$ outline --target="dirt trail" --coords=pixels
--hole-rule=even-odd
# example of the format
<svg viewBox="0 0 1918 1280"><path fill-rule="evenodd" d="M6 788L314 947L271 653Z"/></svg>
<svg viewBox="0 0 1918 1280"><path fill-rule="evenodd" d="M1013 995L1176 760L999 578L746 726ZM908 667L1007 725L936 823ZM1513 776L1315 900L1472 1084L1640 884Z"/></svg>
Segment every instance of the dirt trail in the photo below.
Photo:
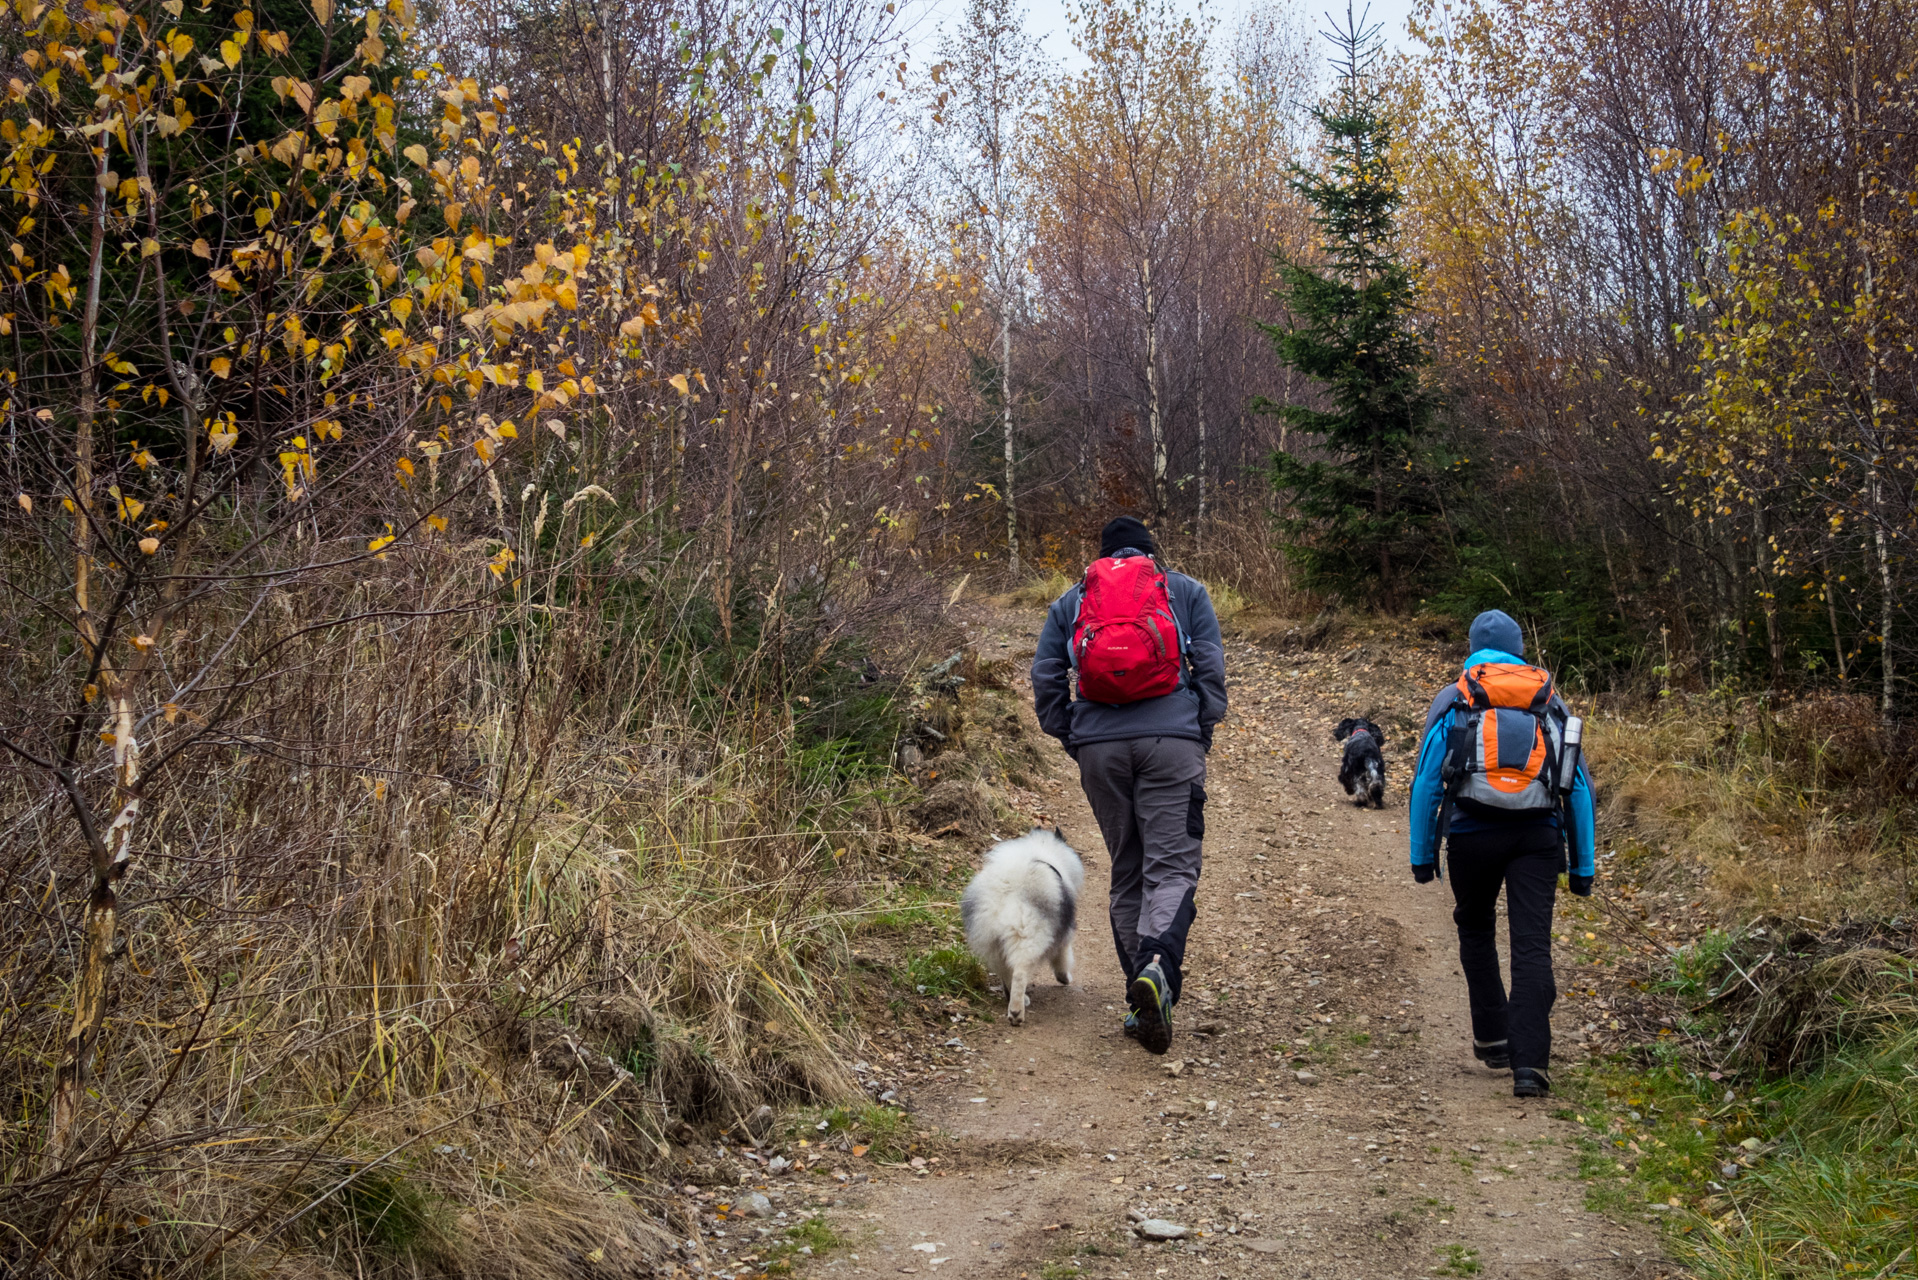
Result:
<svg viewBox="0 0 1918 1280"><path fill-rule="evenodd" d="M1226 644L1234 706L1210 759L1207 856L1172 1056L1154 1059L1119 1033L1123 988L1104 920L1107 862L1070 762L1059 752L1048 809L1089 863L1075 985L1037 989L1027 1026L970 1023L947 1052L960 1062L912 1096L917 1119L954 1139L924 1172L884 1171L832 1213L849 1246L810 1268L814 1275L1024 1278L1240 1277L1640 1277L1663 1271L1655 1237L1585 1211L1573 1144L1576 1125L1510 1096L1510 1079L1472 1061L1464 984L1457 971L1447 889L1410 881L1403 854L1408 733L1396 732L1386 810L1355 811L1338 788L1329 725L1359 711L1404 727L1423 710L1436 659L1393 651L1342 666L1328 655L1280 655L1235 639ZM968 623L982 654L1029 657L1039 618L980 608ZM1125 1215L1134 1207L1187 1225L1193 1237L1173 1245L1133 1240ZM1575 1051L1576 1028L1560 1025L1558 1046Z"/></svg>

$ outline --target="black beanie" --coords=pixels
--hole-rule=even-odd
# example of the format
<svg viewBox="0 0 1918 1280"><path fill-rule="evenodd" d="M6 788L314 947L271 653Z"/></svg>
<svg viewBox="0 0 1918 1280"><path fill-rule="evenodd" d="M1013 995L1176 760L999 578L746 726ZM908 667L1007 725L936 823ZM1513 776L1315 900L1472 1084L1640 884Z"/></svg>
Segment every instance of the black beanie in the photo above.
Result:
<svg viewBox="0 0 1918 1280"><path fill-rule="evenodd" d="M1123 549L1131 548L1155 557L1158 553L1158 546L1152 534L1140 520L1129 516L1120 516L1109 522L1101 532L1100 557L1108 557Z"/></svg>

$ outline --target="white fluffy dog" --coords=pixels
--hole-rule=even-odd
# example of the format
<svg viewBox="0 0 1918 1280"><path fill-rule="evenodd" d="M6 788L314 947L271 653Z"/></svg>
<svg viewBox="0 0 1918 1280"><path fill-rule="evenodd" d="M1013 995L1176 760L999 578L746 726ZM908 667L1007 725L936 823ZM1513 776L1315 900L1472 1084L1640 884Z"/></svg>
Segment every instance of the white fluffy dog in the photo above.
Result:
<svg viewBox="0 0 1918 1280"><path fill-rule="evenodd" d="M1002 842L988 852L983 866L970 882L961 899L961 914L968 946L987 969L1005 982L1008 996L1007 1020L1016 1026L1023 1023L1030 1000L1026 990L1036 978L1042 961L1048 962L1059 984L1071 983L1077 903L1085 879L1082 861L1059 831L1036 828L1027 835Z"/></svg>

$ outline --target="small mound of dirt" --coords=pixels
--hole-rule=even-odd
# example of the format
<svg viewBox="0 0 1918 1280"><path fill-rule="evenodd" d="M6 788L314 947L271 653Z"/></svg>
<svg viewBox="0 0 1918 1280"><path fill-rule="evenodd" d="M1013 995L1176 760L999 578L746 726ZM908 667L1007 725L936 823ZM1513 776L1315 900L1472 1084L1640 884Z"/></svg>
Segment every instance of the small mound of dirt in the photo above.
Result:
<svg viewBox="0 0 1918 1280"><path fill-rule="evenodd" d="M938 835L949 834L975 839L989 831L994 812L990 792L978 782L951 779L937 784L911 811L914 822L923 831Z"/></svg>

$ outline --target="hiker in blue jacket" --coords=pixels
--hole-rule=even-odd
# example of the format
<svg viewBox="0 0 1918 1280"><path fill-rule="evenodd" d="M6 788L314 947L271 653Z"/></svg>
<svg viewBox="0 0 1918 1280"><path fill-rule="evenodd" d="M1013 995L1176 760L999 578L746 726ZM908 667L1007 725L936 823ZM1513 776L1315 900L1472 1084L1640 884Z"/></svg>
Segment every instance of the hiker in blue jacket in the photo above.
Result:
<svg viewBox="0 0 1918 1280"><path fill-rule="evenodd" d="M1472 712L1455 684L1436 694L1427 715L1409 803L1410 859L1416 881L1426 884L1439 874L1439 844L1446 840L1462 969L1468 985L1476 1057L1494 1069L1513 1069L1515 1097L1537 1097L1549 1093L1550 1013L1556 997L1551 954L1552 920L1558 876L1565 871L1573 894L1589 896L1595 875L1593 790L1580 758L1568 793L1545 809L1503 810L1447 795L1446 757L1459 754L1469 735L1454 732ZM1486 665L1524 668L1522 632L1516 621L1500 610L1481 613L1470 626L1467 674ZM1496 943L1496 908L1501 885L1506 892L1511 950L1511 986L1509 997L1502 979ZM1527 711L1496 711L1491 737L1499 766L1524 757L1524 751L1497 745L1498 729L1513 726ZM1570 712L1553 692L1544 713L1562 727ZM1530 720L1523 747L1531 749Z"/></svg>

